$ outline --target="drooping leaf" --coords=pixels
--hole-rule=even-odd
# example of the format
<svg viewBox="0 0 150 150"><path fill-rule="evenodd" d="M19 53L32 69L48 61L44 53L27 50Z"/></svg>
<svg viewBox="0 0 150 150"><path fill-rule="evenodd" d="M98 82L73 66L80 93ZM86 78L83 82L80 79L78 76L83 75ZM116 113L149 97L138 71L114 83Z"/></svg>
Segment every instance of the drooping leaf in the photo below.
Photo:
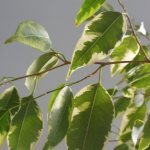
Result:
<svg viewBox="0 0 150 150"><path fill-rule="evenodd" d="M139 144L139 149L137 150L149 150L146 148L149 148L150 144L150 116L148 116L148 118L144 126L143 133L142 137Z"/></svg>
<svg viewBox="0 0 150 150"><path fill-rule="evenodd" d="M59 90L54 91L52 94L48 103L48 112L50 112L55 101L57 97L60 92L65 86L64 82L63 84L59 85L57 89Z"/></svg>
<svg viewBox="0 0 150 150"><path fill-rule="evenodd" d="M130 98L123 97L119 98L118 100L116 100L114 104L115 108L115 116L118 116L118 114L124 112L127 108L129 105L131 101L131 99Z"/></svg>
<svg viewBox="0 0 150 150"><path fill-rule="evenodd" d="M50 53L46 53L42 55L33 61L33 62L29 67L26 74L28 75L40 73L41 72L52 68L56 66L58 61L58 59L54 54L53 52L48 52ZM42 74L42 75L27 77L25 83L25 84L30 91L33 92L34 88L35 90L36 83L39 78L44 76L46 74Z"/></svg>
<svg viewBox="0 0 150 150"><path fill-rule="evenodd" d="M111 51L115 46L118 41L121 40L121 39L123 35L126 31L126 23L124 18L122 14L118 12L111 12L107 11L109 12L104 12L98 15L87 24L83 33L83 34L77 44L73 55L71 65L67 76L67 80L73 72L79 68L81 68L85 66L93 64L103 59L108 56L111 52Z"/></svg>
<svg viewBox="0 0 150 150"><path fill-rule="evenodd" d="M139 140L141 134L144 126L144 122L140 120L136 120L132 130L132 140L135 146L136 146Z"/></svg>
<svg viewBox="0 0 150 150"><path fill-rule="evenodd" d="M76 20L76 25L78 26L86 20L92 16L98 11L105 1L106 0L95 0L97 1L93 0L84 0L84 1L77 15Z"/></svg>
<svg viewBox="0 0 150 150"><path fill-rule="evenodd" d="M48 119L48 134L47 141L43 149L43 150L47 150L50 149L54 147L64 138L66 134L68 129L71 116L72 109L73 95L70 88L66 86L62 89L55 92L50 100Z"/></svg>
<svg viewBox="0 0 150 150"><path fill-rule="evenodd" d="M0 110L0 148L3 144L5 139L6 139L10 126L10 114L8 110Z"/></svg>
<svg viewBox="0 0 150 150"><path fill-rule="evenodd" d="M7 40L6 39L5 44L15 42L19 42L29 46L36 49L44 52L50 50L51 46L51 41L47 32L42 25L39 24L35 22L31 21L27 21L29 20L25 21L24 21L20 23L14 35Z"/></svg>
<svg viewBox="0 0 150 150"><path fill-rule="evenodd" d="M71 124L67 135L67 140L68 150L76 150L74 149L83 150L97 150L102 149L103 146L109 131L110 131L111 125L113 119L114 113L114 108L112 103L111 98L106 90L99 84L93 84L95 85L90 85L82 89L76 96L74 100L74 106Z"/></svg>
<svg viewBox="0 0 150 150"><path fill-rule="evenodd" d="M137 42L133 36L126 36L123 40L113 51L110 57L110 61L114 62L119 61L132 61L138 53L140 49L140 48ZM122 71L122 69L129 63L120 63L118 64L112 64L111 67L111 74L113 75L121 71Z"/></svg>
<svg viewBox="0 0 150 150"><path fill-rule="evenodd" d="M19 107L18 105L20 104L20 98L16 88L13 86L12 86L10 87L4 91L4 92L0 94L0 110L6 110L11 109L11 111L10 111L13 116L17 111ZM12 109L13 108L15 109Z"/></svg>
<svg viewBox="0 0 150 150"><path fill-rule="evenodd" d="M12 150L31 150L34 146L36 141L38 140L42 127L41 113L39 108L36 102L34 101L32 96L30 96L22 99L21 107L19 111L15 116L12 121L9 134L8 137L9 149Z"/></svg>

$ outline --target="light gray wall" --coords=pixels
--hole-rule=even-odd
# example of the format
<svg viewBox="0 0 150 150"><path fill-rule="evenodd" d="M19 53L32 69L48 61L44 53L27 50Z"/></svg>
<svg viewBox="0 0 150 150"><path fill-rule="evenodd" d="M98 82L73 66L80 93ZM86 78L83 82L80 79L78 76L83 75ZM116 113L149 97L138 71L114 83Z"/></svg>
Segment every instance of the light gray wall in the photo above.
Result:
<svg viewBox="0 0 150 150"><path fill-rule="evenodd" d="M26 70L31 63L37 56L41 55L41 52L32 49L23 45L16 43L9 45L4 45L3 43L9 36L13 34L17 26L21 21L26 20L33 20L43 25L48 31L52 41L54 49L64 53L68 59L71 59L71 56L77 41L81 34L83 29L84 24L80 28L76 28L74 24L74 20L77 12L82 2L81 0L18 0L0 0L0 71L0 79L4 76L11 76L16 77L25 74ZM150 32L150 25L149 13L150 0L123 0L128 8L130 15L138 22L144 21L147 28ZM51 72L50 72L46 78L39 82L36 92L36 96L44 92L57 87L57 85L65 81L66 74L69 67L65 67ZM106 88L114 86L116 79L111 79L109 75L109 68L104 70L102 80L103 78L103 83ZM85 75L93 70L95 66L93 66L86 69L82 69L73 74L70 81L74 81ZM47 102L50 96L46 96L38 100L38 102L45 116L46 116ZM19 90L21 96L26 96L28 93L24 85L23 86L24 80L20 81L17 81L16 84ZM74 93L82 87L90 83L96 82L97 79L90 79L90 81L85 81L79 85L73 86ZM42 146L45 136L42 136L40 141L35 150L40 150ZM115 7L120 10L120 8L117 3L117 0L109 0ZM56 149L59 150L65 150L64 144L60 144ZM111 150L113 144L111 144L105 149ZM4 87L0 87L0 91L3 91L6 87L5 85ZM4 145L3 150L8 149ZM46 131L44 130L43 134L46 135Z"/></svg>

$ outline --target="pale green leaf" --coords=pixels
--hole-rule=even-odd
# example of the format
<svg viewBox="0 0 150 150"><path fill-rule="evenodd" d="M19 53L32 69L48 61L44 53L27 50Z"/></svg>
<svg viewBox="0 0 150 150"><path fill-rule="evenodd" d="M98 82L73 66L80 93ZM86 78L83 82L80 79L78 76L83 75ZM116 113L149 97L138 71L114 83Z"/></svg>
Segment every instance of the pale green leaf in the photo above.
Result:
<svg viewBox="0 0 150 150"><path fill-rule="evenodd" d="M50 53L46 53L42 55L33 61L33 62L29 67L26 74L29 75L33 74L37 74L43 71L45 71L54 67L57 65L58 59L54 54L53 52L48 52ZM25 83L25 84L30 91L33 92L34 88L35 90L36 83L39 78L44 76L46 74L42 74L42 75L27 77Z"/></svg>
<svg viewBox="0 0 150 150"><path fill-rule="evenodd" d="M109 55L112 51L112 50L118 42L119 42L126 31L126 23L124 18L122 14L118 12L113 12L107 11L109 12L104 12L98 15L87 24L83 33L81 37L76 46L72 59L69 71L67 76L67 80L73 72L79 68L93 64L103 59Z"/></svg>
<svg viewBox="0 0 150 150"><path fill-rule="evenodd" d="M9 134L8 135L9 150L30 150L34 147L35 143L38 139L40 135L42 127L41 113L39 108L37 104L34 100L32 96L30 96L22 99L21 103L22 105L19 111L15 116L12 121Z"/></svg>
<svg viewBox="0 0 150 150"><path fill-rule="evenodd" d="M8 110L0 110L0 148L3 144L5 139L6 139L10 126L10 114Z"/></svg>
<svg viewBox="0 0 150 150"><path fill-rule="evenodd" d="M7 44L7 43L18 42L22 43L36 49L44 52L50 50L51 46L51 41L47 32L42 25L39 24L35 22L31 21L27 21L29 20L25 21L24 21L20 23L14 35L4 42Z"/></svg>
<svg viewBox="0 0 150 150"><path fill-rule="evenodd" d="M110 57L110 61L112 62L123 61L131 61L135 58L138 53L140 49L140 48L137 42L133 36L126 36L123 40L113 51ZM113 75L121 71L123 71L121 70L125 68L124 67L129 63L121 63L119 64L112 64L111 67L111 74Z"/></svg>
<svg viewBox="0 0 150 150"><path fill-rule="evenodd" d="M19 103L20 105L20 98L16 88L13 86L10 87L4 91L4 92L0 94L0 110L6 110L11 109L11 111L10 111L12 114L13 115L17 112L19 105L18 107ZM15 107L16 108L12 109L14 107ZM18 106L16 107L14 106Z"/></svg>
<svg viewBox="0 0 150 150"><path fill-rule="evenodd" d="M48 103L48 112L50 112L55 101L57 97L60 92L65 86L64 82L63 84L59 85L57 89L59 90L54 91L52 94Z"/></svg>
<svg viewBox="0 0 150 150"><path fill-rule="evenodd" d="M54 96L50 99L50 105L48 117L48 134L47 141L43 149L43 150L47 150L52 148L53 147L54 147L64 138L66 134L68 129L71 116L72 108L73 96L72 92L70 88L66 86L62 89L55 92L57 93L54 92Z"/></svg>
<svg viewBox="0 0 150 150"><path fill-rule="evenodd" d="M135 146L136 146L138 142L140 137L143 130L144 124L144 122L140 120L136 120L132 130L132 140Z"/></svg>
<svg viewBox="0 0 150 150"><path fill-rule="evenodd" d="M110 131L111 125L114 115L114 109L111 98L106 90L99 84L93 84L95 85L91 85L87 86L80 91L76 96L74 100L74 106L71 124L67 135L67 140L68 150L98 150L102 149L107 138L108 132Z"/></svg>
<svg viewBox="0 0 150 150"><path fill-rule="evenodd" d="M150 145L150 116L148 116L148 118L144 126L143 133L142 137L139 144L139 149L137 150L149 150L147 149Z"/></svg>
<svg viewBox="0 0 150 150"><path fill-rule="evenodd" d="M76 25L78 26L86 20L95 14L100 8L105 1L106 0L84 0L84 1L77 15L76 20Z"/></svg>

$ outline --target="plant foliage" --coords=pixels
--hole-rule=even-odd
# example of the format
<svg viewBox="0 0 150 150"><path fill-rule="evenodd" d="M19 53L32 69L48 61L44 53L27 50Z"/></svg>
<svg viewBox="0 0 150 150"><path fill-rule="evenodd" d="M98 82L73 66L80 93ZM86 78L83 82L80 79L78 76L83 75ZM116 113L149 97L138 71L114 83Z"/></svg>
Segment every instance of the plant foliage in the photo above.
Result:
<svg viewBox="0 0 150 150"><path fill-rule="evenodd" d="M43 125L42 113L36 100L52 92L48 103L47 114L47 137L42 149L45 150L52 150L66 137L67 150L98 150L105 149L105 146L111 141L116 141L114 150L146 150L150 149L150 118L149 114L150 80L150 62L148 45L141 42L143 37L150 43L149 33L146 30L143 23L140 25L133 24L123 3L119 0L118 1L124 12L117 11L105 0L84 0L82 5L77 14L75 21L77 26L85 22L85 28L80 38L75 47L71 61L67 60L63 53L59 53L54 50L48 33L43 26L33 21L27 20L20 23L16 30L15 34L6 40L5 44L15 42L19 42L38 50L42 52L41 56L34 60L27 70L26 75L10 79L5 79L5 77L0 80L0 86L9 83L15 82L16 80L25 79L25 84L28 90L28 96L22 98L18 92L16 86L10 86L3 91L0 95L0 148L6 140L7 140L9 150L33 150L42 133ZM48 72L66 65L70 65L66 78L68 79L77 69L97 64L98 68L88 75L74 82L68 82L62 83L56 88L46 92L36 97L34 92L39 79L44 78ZM116 83L114 88L106 89L101 81L103 74L102 70L105 66L109 66L111 75L117 77L120 81ZM99 71L99 79L94 83L83 88L74 96L71 87L72 86L94 76ZM121 116L121 123L117 131L113 131L114 123ZM116 133L115 140L111 139L111 133Z"/></svg>

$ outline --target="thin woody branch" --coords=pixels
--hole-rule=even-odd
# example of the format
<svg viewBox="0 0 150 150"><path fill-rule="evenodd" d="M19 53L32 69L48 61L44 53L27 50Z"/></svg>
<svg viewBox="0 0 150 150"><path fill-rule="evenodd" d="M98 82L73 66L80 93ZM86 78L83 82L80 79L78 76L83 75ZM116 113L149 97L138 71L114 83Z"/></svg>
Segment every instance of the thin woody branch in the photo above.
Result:
<svg viewBox="0 0 150 150"><path fill-rule="evenodd" d="M19 80L30 77L34 76L38 76L43 74L47 72L49 72L58 68L71 64L71 63L72 62L68 61L64 63L52 68L38 73L27 75L22 76L14 78L15 79L8 80L0 83L0 86L4 85L11 82ZM114 64L129 63L139 64L146 63L150 63L150 61L148 60L144 60L142 61L122 61L108 62L96 62L95 64L103 65L103 67L109 65Z"/></svg>
<svg viewBox="0 0 150 150"><path fill-rule="evenodd" d="M150 61L145 52L143 46L142 46L140 41L137 35L135 29L134 31L134 27L131 20L127 10L125 6L122 2L121 0L118 0L119 5L121 6L123 10L126 15L127 18L132 31L132 33L134 36L136 40L140 47L141 51L142 52L144 56L147 61Z"/></svg>

